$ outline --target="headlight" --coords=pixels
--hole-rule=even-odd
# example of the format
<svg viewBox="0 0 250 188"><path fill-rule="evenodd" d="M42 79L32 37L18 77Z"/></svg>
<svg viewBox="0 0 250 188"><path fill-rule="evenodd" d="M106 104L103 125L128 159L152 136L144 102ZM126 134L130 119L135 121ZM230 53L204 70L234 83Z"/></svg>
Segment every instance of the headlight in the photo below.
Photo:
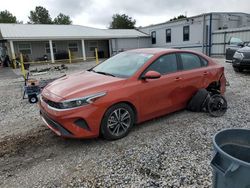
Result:
<svg viewBox="0 0 250 188"><path fill-rule="evenodd" d="M74 99L63 101L59 103L60 109L67 109L74 108L82 106L93 103L96 100L101 97L106 95L106 92L100 92L102 93L98 93L91 95L81 98Z"/></svg>
<svg viewBox="0 0 250 188"><path fill-rule="evenodd" d="M241 60L244 58L244 54L240 52L238 52L236 51L233 57L233 58Z"/></svg>

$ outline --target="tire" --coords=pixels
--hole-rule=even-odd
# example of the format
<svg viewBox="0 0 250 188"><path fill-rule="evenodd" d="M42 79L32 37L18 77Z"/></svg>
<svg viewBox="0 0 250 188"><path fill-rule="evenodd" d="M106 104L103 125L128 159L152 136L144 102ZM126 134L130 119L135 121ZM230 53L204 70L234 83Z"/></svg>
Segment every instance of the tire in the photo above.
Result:
<svg viewBox="0 0 250 188"><path fill-rule="evenodd" d="M227 102L225 98L222 95L216 94L212 96L211 96L208 102L207 107L209 114L214 117L220 117L224 115L227 110Z"/></svg>
<svg viewBox="0 0 250 188"><path fill-rule="evenodd" d="M106 111L102 120L101 127L101 133L104 138L108 140L116 140L124 137L128 134L135 122L135 114L132 108L128 105L124 103L120 103L111 107Z"/></svg>
<svg viewBox="0 0 250 188"><path fill-rule="evenodd" d="M199 89L193 97L192 97L187 106L187 110L195 112L201 112L204 107L204 105L203 105L206 99L209 94L209 92L205 89L200 89L200 91Z"/></svg>
<svg viewBox="0 0 250 188"><path fill-rule="evenodd" d="M38 98L36 94L31 94L33 95L29 95L28 98L29 102L33 104L33 103L37 103L38 102Z"/></svg>
<svg viewBox="0 0 250 188"><path fill-rule="evenodd" d="M244 70L241 68L237 67L233 67L234 71L237 72L242 72Z"/></svg>

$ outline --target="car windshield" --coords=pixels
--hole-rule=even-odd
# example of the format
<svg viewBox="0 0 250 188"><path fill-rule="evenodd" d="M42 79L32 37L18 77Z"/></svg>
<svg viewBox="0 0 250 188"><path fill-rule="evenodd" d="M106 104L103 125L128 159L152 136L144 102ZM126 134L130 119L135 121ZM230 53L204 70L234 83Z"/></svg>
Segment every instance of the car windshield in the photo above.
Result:
<svg viewBox="0 0 250 188"><path fill-rule="evenodd" d="M108 75L118 77L127 78L131 76L154 55L136 52L123 52L108 59L95 67L91 70L97 73Z"/></svg>

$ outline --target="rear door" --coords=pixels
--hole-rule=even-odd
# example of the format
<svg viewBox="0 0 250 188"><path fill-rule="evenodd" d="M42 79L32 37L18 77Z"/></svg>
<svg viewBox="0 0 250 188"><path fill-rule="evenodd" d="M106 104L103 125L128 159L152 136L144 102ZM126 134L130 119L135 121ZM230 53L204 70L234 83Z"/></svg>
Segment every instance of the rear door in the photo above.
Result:
<svg viewBox="0 0 250 188"><path fill-rule="evenodd" d="M208 69L204 63L198 55L192 53L188 53L184 52L186 53L178 53L178 57L181 63L181 68L182 70L180 76L182 78L181 83L181 92L179 98L179 103L185 106L186 106L187 103L191 98L198 90L199 89L204 87L206 82L209 75L210 74Z"/></svg>

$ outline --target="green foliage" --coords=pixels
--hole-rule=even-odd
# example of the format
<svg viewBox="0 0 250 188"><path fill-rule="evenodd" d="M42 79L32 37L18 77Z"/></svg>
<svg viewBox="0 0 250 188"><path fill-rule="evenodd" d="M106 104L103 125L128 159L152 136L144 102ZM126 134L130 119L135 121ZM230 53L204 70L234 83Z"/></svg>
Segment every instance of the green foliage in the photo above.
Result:
<svg viewBox="0 0 250 188"><path fill-rule="evenodd" d="M0 11L0 23L17 23L17 19L16 18L13 14L6 10L4 11Z"/></svg>
<svg viewBox="0 0 250 188"><path fill-rule="evenodd" d="M180 19L187 18L187 17L183 15L179 15L178 17L175 17L169 20L171 21Z"/></svg>
<svg viewBox="0 0 250 188"><path fill-rule="evenodd" d="M29 18L30 22L28 23L35 24L51 24L53 23L48 10L45 8L41 6L37 6L34 11L30 11L30 15Z"/></svg>
<svg viewBox="0 0 250 188"><path fill-rule="evenodd" d="M61 13L55 18L54 19L53 23L56 24L61 24L68 25L72 24L72 22L69 16L65 15Z"/></svg>
<svg viewBox="0 0 250 188"><path fill-rule="evenodd" d="M134 29L135 27L136 20L133 20L131 16L130 18L129 16L125 14L119 15L121 14L114 14L112 17L112 22L110 24L109 28L112 29Z"/></svg>

